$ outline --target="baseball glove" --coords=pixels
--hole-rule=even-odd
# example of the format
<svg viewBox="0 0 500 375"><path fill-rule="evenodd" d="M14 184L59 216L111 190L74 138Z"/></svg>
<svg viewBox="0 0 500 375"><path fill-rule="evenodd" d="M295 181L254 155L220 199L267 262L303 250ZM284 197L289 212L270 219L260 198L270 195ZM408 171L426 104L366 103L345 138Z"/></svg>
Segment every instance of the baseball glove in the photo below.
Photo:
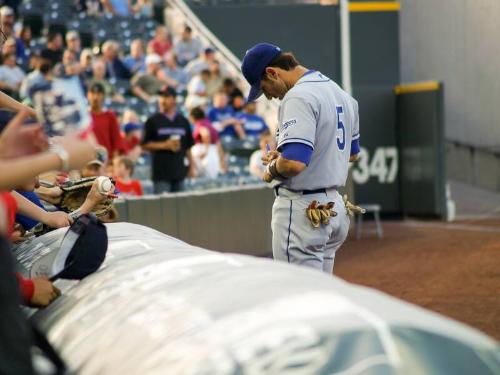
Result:
<svg viewBox="0 0 500 375"><path fill-rule="evenodd" d="M58 204L61 208L63 210L67 212L72 212L76 210L84 203L96 177L90 177L88 178L83 178L79 180L69 181L59 185L59 186L63 192L60 198L60 202ZM99 218L105 216L111 208L113 202L113 198L106 198L106 199L94 207L92 212ZM115 181L111 180L114 186Z"/></svg>
<svg viewBox="0 0 500 375"><path fill-rule="evenodd" d="M363 214L367 211L366 210L359 206L355 205L348 200L348 197L346 193L343 197L343 199L348 215L353 216L356 214Z"/></svg>
<svg viewBox="0 0 500 375"><path fill-rule="evenodd" d="M313 200L310 204L306 210L306 215L309 220L314 228L319 228L320 224L328 225L331 217L337 216L337 212L333 211L334 202L329 202L326 204L320 204L319 206L317 200Z"/></svg>

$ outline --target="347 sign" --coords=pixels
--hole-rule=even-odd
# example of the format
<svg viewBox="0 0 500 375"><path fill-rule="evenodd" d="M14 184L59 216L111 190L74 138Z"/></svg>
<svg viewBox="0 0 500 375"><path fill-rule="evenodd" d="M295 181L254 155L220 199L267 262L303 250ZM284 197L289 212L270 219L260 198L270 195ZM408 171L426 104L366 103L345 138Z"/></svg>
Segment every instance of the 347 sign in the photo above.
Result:
<svg viewBox="0 0 500 375"><path fill-rule="evenodd" d="M380 147L375 149L371 156L366 148L362 147L361 148L358 161L352 165L353 171L352 175L355 183L360 184L366 184L371 177L377 178L379 183L389 184L395 182L397 177L399 167L398 162L398 151L396 147Z"/></svg>

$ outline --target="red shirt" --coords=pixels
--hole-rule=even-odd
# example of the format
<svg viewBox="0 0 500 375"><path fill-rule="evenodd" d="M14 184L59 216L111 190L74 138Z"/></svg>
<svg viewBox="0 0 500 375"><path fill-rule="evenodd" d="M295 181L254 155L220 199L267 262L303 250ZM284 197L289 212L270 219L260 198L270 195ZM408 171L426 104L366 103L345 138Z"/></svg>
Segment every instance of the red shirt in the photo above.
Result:
<svg viewBox="0 0 500 375"><path fill-rule="evenodd" d="M116 186L119 191L123 194L125 195L138 196L142 196L143 194L143 190L141 184L139 180L131 180L130 182L126 183L120 180L116 180Z"/></svg>
<svg viewBox="0 0 500 375"><path fill-rule="evenodd" d="M212 125L208 119L202 119L195 122L195 127L193 133L193 137L196 143L202 143L201 132L201 128L205 128L209 131L210 137L210 143L213 144L217 144L219 141L219 136L217 131Z"/></svg>
<svg viewBox="0 0 500 375"><path fill-rule="evenodd" d="M123 147L119 124L116 115L111 111L107 110L99 113L91 113L92 121L92 129L98 143L106 148L108 152L108 158L112 158L117 151L123 151Z"/></svg>
<svg viewBox="0 0 500 375"><path fill-rule="evenodd" d="M150 49L152 50L161 57L166 53L172 48L172 44L169 40L165 41L159 41L155 39L154 39L149 42L148 46L148 50Z"/></svg>
<svg viewBox="0 0 500 375"><path fill-rule="evenodd" d="M0 210L0 214L5 215L3 219L7 221L7 230L6 237L9 238L12 236L12 232L14 227L17 208L17 204L14 197L10 193L6 192L0 192L0 197L1 207L6 211L2 212Z"/></svg>
<svg viewBox="0 0 500 375"><path fill-rule="evenodd" d="M5 219L7 220L7 237L11 237L13 229L15 223L15 219L17 208L17 204L14 197L10 193L6 192L0 192L0 201L2 205L4 212L0 212L1 215L5 215ZM22 297L25 303L29 303L33 295L34 291L34 285L32 280L24 278L20 273L16 273Z"/></svg>
<svg viewBox="0 0 500 375"><path fill-rule="evenodd" d="M124 148L125 153L129 153L135 146L140 145L141 140L138 138L134 136L128 138L126 137L122 137L123 141L123 150Z"/></svg>

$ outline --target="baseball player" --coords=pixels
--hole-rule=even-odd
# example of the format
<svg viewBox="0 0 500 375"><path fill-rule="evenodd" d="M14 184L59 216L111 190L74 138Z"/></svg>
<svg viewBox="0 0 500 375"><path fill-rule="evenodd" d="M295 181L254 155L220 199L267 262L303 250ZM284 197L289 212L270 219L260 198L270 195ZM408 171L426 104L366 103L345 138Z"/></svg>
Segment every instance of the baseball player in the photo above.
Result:
<svg viewBox="0 0 500 375"><path fill-rule="evenodd" d="M263 94L270 100L274 98L281 100L278 116L279 124L276 132L277 149L269 151L262 159L266 167L263 180L273 184L276 197L272 212L273 250L274 259L315 268L331 274L333 270L335 254L346 238L350 222L348 212L352 206L347 206L337 189L346 183L349 161L355 161L359 152L359 122L357 102L334 82L319 72L302 67L292 53L283 53L279 47L266 43L260 43L248 50L243 60L242 71L251 88L248 100L253 101Z"/></svg>

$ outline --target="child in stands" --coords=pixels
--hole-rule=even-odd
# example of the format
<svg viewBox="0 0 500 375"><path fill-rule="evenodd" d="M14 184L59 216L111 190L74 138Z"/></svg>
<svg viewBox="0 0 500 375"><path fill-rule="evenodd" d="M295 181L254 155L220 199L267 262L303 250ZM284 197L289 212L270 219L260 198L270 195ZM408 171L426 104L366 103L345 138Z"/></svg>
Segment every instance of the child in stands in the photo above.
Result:
<svg viewBox="0 0 500 375"><path fill-rule="evenodd" d="M134 171L134 162L130 159L126 157L118 157L114 159L114 173L116 181L116 186L122 195L129 196L143 196L143 191L142 186L139 180L132 179L131 177Z"/></svg>

